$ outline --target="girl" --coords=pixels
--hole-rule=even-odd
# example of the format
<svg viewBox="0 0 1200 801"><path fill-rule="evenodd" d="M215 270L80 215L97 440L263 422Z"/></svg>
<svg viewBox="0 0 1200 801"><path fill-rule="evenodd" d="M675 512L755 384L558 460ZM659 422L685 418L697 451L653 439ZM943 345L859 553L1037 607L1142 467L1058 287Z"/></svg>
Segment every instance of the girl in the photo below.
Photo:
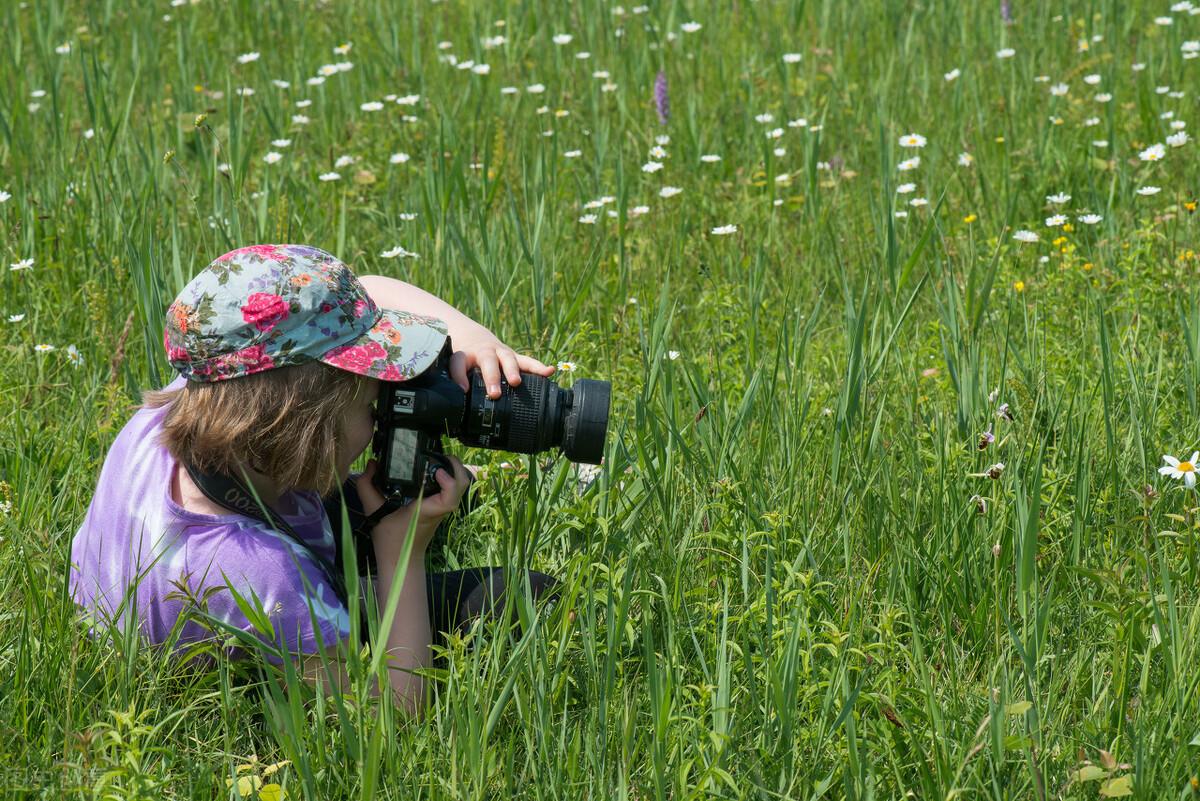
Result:
<svg viewBox="0 0 1200 801"><path fill-rule="evenodd" d="M499 398L501 372L510 385L520 384L522 370L548 377L555 369L503 345L493 334L432 295L397 280L375 276L358 277L326 251L299 245L256 245L225 253L197 275L168 308L164 340L169 360L181 375L164 389L145 393L144 403L118 435L105 459L94 498L72 544L70 587L74 599L98 621L135 626L151 643L175 642L178 647L213 637L194 610L266 640L301 659L306 676L317 676L322 652L350 636L350 613L335 587L342 497L352 516L370 515L385 503L372 481L376 462L351 479L349 466L373 439L373 405L382 381L403 381L418 375L436 359L448 335L455 347L450 375L466 390L468 370L479 367L490 397ZM465 626L473 615L503 600L504 572L493 568L426 576L424 552L439 523L459 505L472 476L459 459L449 458L455 474L437 470L439 492L384 516L370 532L377 600L382 609L395 581L403 580L397 612L387 636L391 686L399 702L416 711L425 687L413 669L430 663L431 632ZM209 498L192 479L192 472L239 477L275 517L277 525L239 513ZM238 605L231 590L262 605L274 636L261 634ZM534 597L552 594L554 578L529 572Z"/></svg>

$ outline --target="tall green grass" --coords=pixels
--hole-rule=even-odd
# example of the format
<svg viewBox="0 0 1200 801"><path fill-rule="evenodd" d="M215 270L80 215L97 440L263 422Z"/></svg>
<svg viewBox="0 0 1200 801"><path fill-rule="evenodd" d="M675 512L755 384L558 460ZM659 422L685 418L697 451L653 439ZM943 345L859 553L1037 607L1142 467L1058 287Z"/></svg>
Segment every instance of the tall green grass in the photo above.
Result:
<svg viewBox="0 0 1200 801"><path fill-rule="evenodd" d="M0 272L0 499L12 502L0 519L0 781L10 796L235 797L257 777L292 798L1001 798L1190 797L1200 748L1197 495L1156 473L1163 452L1183 457L1197 447L1200 315L1196 301L1195 141L1144 164L1136 153L1171 134L1164 112L1195 122L1194 64L1181 57L1200 20L1153 3L1013 3L1011 26L995 4L807 1L653 4L645 14L603 3L200 2L193 5L49 1L0 6L0 206L6 263L34 257L33 270ZM614 382L606 469L585 493L565 461L471 451L473 462L519 461L520 471L494 470L486 502L434 549L431 568L492 564L532 567L564 578L566 601L549 617L516 603L522 635L478 629L432 674L429 715L414 723L369 697L370 663L357 664L355 693L317 695L294 676L221 661L210 668L183 665L127 636L89 639L66 592L67 557L108 447L144 390L173 377L161 351L162 312L193 272L235 246L296 241L330 249L360 272L393 274L440 295L528 354L578 363L576 375ZM1072 231L1044 226L1053 192L1069 192ZM659 123L651 88L660 69L669 77L671 120ZM657 135L670 135L661 172L642 172ZM421 94L418 105L359 110L388 94ZM448 53L491 66L486 76L438 60ZM317 181L343 154L357 157L336 182ZM400 243L421 257L389 262L377 254ZM594 226L577 222L587 202L605 196ZM355 65L308 87L322 63ZM914 130L929 139L919 152L895 144ZM1012 240L1019 227L1039 233L1036 245Z"/></svg>

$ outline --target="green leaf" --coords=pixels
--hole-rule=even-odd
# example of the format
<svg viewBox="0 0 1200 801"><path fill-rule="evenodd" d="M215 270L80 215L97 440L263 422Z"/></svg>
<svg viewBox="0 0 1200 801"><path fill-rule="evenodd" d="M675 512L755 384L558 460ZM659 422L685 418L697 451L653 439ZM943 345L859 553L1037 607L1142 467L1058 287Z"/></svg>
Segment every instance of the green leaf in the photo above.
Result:
<svg viewBox="0 0 1200 801"><path fill-rule="evenodd" d="M1104 778L1109 774L1104 769L1098 766L1090 765L1082 768L1078 771L1076 777L1079 782L1085 782L1092 781Z"/></svg>
<svg viewBox="0 0 1200 801"><path fill-rule="evenodd" d="M1132 775L1125 775L1123 776L1111 779L1101 786L1100 791L1100 795L1106 797L1122 797L1132 795Z"/></svg>
<svg viewBox="0 0 1200 801"><path fill-rule="evenodd" d="M1028 710L1032 708L1032 703L1026 700L1024 701L1015 702L1006 706L1006 713L1010 715L1017 716L1025 714Z"/></svg>

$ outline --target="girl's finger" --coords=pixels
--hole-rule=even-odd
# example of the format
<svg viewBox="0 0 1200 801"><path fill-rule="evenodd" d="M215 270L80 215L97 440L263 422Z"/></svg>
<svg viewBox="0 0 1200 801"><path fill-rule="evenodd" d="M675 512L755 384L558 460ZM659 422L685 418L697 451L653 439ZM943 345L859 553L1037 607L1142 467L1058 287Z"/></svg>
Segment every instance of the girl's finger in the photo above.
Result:
<svg viewBox="0 0 1200 801"><path fill-rule="evenodd" d="M544 376L548 376L555 371L555 367L547 365L532 357L518 354L516 357L519 369L528 372Z"/></svg>
<svg viewBox="0 0 1200 801"><path fill-rule="evenodd" d="M521 379L519 363L516 354L509 349L505 349L498 352L498 356L508 383L513 386L517 386L521 383Z"/></svg>
<svg viewBox="0 0 1200 801"><path fill-rule="evenodd" d="M480 368L482 376L488 397L494 400L500 397L500 370L495 350L490 348L476 354L477 364Z"/></svg>
<svg viewBox="0 0 1200 801"><path fill-rule="evenodd" d="M449 372L452 380L465 392L469 390L469 384L467 379L468 361L468 357L466 353L462 351L455 351L450 358Z"/></svg>

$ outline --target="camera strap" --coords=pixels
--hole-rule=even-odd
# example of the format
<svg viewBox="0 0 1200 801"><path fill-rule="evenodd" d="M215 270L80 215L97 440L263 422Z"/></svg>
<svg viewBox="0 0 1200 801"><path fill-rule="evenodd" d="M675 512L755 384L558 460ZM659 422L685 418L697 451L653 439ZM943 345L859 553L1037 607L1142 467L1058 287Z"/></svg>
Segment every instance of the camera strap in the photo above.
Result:
<svg viewBox="0 0 1200 801"><path fill-rule="evenodd" d="M242 481L228 475L202 472L189 463L181 461L195 485L209 500L230 510L258 520L289 537L306 550L330 580L337 595L344 604L348 598L344 579L340 570L313 550L295 531L291 525L277 512L272 512L268 518L263 512L264 504L260 505Z"/></svg>

